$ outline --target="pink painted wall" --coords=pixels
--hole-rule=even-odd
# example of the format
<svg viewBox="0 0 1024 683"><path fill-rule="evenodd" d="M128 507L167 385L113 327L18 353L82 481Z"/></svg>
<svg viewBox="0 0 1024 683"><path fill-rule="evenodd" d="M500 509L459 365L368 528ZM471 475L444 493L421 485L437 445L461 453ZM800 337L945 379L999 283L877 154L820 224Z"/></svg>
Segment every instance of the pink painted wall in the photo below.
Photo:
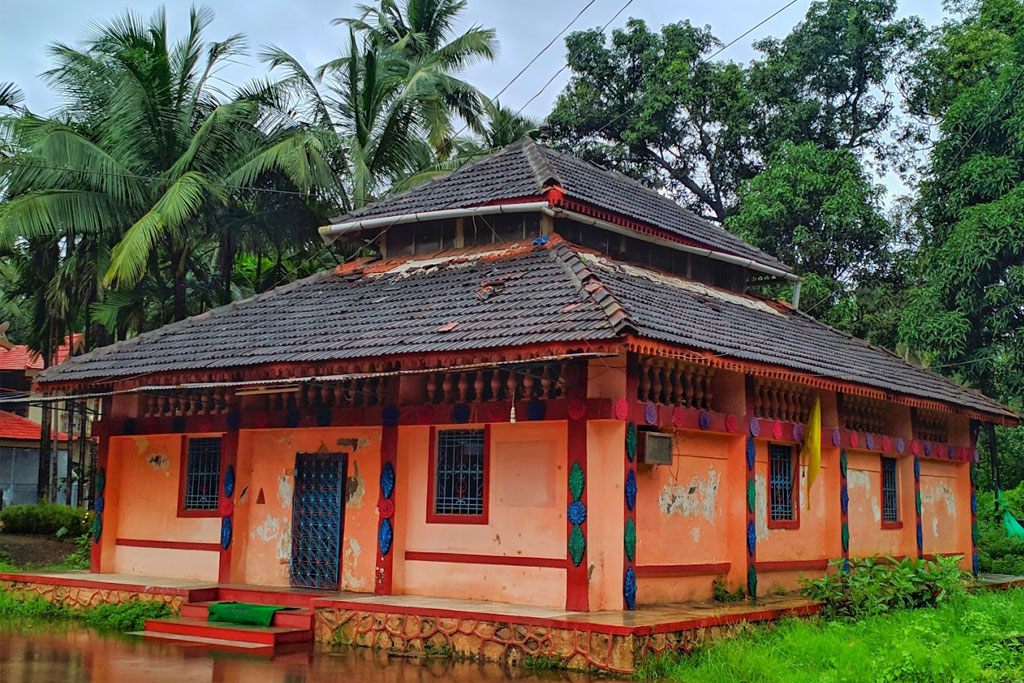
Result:
<svg viewBox="0 0 1024 683"><path fill-rule="evenodd" d="M564 560L566 554L565 512L567 503L566 424L521 422L516 424L497 423L491 426L489 512L487 524L430 523L426 522L429 479L429 428L400 428L398 447L398 534L403 540L395 545L395 593L510 602L553 607L564 606L566 573L564 569L412 560L403 559L406 551ZM467 428L462 424L451 428Z"/></svg>
<svg viewBox="0 0 1024 683"><path fill-rule="evenodd" d="M916 557L913 466L913 457L908 455L898 459L897 474L899 493L899 517L904 526L899 529L882 529L881 458L879 453L848 450L848 473L850 556L856 558L878 555Z"/></svg>
<svg viewBox="0 0 1024 683"><path fill-rule="evenodd" d="M116 515L104 515L103 571L146 576L183 578L216 581L219 563L219 553L208 551L144 548L115 545L115 538L138 540L215 543L220 539L220 517L178 518L182 441L184 437L179 435L112 437L108 463L108 489L112 485L118 489L118 502L110 507Z"/></svg>
<svg viewBox="0 0 1024 683"><path fill-rule="evenodd" d="M623 604L622 589L624 554L624 473L626 424L619 421L590 421L588 425L587 490L588 501L587 560L589 579L589 605L591 610L621 610ZM639 495L637 505L641 505Z"/></svg>
<svg viewBox="0 0 1024 683"><path fill-rule="evenodd" d="M799 481L799 527L794 529L784 528L768 528L768 441L759 438L756 442L755 477L756 496L755 525L757 536L757 563L827 559L833 547L825 534L830 527L828 518L838 514L838 490L830 483L836 480L831 476L832 468L838 468L838 450L822 448L821 469L809 493L809 505L806 483L807 471L805 462L801 461ZM791 590L799 586L793 572L776 572L758 571L759 594L767 594L780 587ZM804 575L816 575L822 572L809 570Z"/></svg>
<svg viewBox="0 0 1024 683"><path fill-rule="evenodd" d="M672 465L638 466L637 549L637 567L657 565L703 564L730 562L737 566L728 573L737 583L741 581L745 565L737 552L735 537L740 533L744 516L743 441L741 437L716 435L687 431L676 431ZM711 595L711 584L716 574L701 576L673 577L639 577L638 582L638 601L643 604L660 602L703 599Z"/></svg>
<svg viewBox="0 0 1024 683"><path fill-rule="evenodd" d="M923 547L925 554L964 554L965 566L969 565L970 545L970 493L969 472L967 464L920 459L921 479Z"/></svg>
<svg viewBox="0 0 1024 683"><path fill-rule="evenodd" d="M376 557L378 479L380 470L380 427L354 427L350 428L308 428L289 430L245 430L239 436L232 577L233 582L286 587L289 583L289 563L291 555L291 527L295 453L322 450L347 453L341 565L341 589L362 592L372 592ZM257 502L262 489L264 502Z"/></svg>

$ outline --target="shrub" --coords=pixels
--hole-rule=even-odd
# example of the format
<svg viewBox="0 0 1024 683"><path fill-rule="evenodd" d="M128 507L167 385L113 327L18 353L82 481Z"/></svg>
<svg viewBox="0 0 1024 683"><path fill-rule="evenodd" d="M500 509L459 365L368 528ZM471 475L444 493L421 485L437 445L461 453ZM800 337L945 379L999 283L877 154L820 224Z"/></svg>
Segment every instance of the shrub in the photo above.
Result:
<svg viewBox="0 0 1024 683"><path fill-rule="evenodd" d="M25 597L0 590L0 620L15 620L22 621L27 619L64 620L80 620L91 627L103 630L132 631L142 630L146 620L165 617L171 614L170 607L163 603L152 601L132 600L118 604L102 604L82 609L71 609L59 604L48 601L39 596Z"/></svg>
<svg viewBox="0 0 1024 683"><path fill-rule="evenodd" d="M1009 537L1003 525L1001 512L996 514L994 493L978 490L977 499L977 507L979 558L979 568L981 572L1017 575L1024 575L1024 541ZM1003 499L1011 514L1018 518L1024 517L1024 482L1015 488L1004 492Z"/></svg>
<svg viewBox="0 0 1024 683"><path fill-rule="evenodd" d="M62 529L67 530L63 533L75 537L79 537L88 532L91 521L91 514L81 509L55 503L42 503L29 505L13 505L0 510L0 520L3 532L21 534L38 534L55 535Z"/></svg>
<svg viewBox="0 0 1024 683"><path fill-rule="evenodd" d="M960 556L939 556L935 562L915 559L871 558L850 562L850 571L844 571L840 559L830 563L835 570L819 578L803 580L802 594L823 603L823 613L829 617L862 618L901 609L934 606L965 593L969 575L959 568Z"/></svg>

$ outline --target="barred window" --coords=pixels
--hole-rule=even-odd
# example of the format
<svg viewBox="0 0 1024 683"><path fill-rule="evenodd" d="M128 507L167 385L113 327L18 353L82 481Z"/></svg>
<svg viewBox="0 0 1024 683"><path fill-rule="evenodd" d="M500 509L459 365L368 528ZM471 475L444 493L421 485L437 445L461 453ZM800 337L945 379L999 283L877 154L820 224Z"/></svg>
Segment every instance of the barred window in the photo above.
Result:
<svg viewBox="0 0 1024 683"><path fill-rule="evenodd" d="M770 444L769 450L770 521L796 521L794 500L795 488L795 464L792 447L783 445Z"/></svg>
<svg viewBox="0 0 1024 683"><path fill-rule="evenodd" d="M882 482L882 522L897 522L899 518L897 471L897 459L883 456L881 460Z"/></svg>
<svg viewBox="0 0 1024 683"><path fill-rule="evenodd" d="M188 440L187 460L184 485L183 509L195 511L214 511L218 509L218 497L220 468L221 438L192 438Z"/></svg>
<svg viewBox="0 0 1024 683"><path fill-rule="evenodd" d="M452 515L479 516L485 513L485 480L486 476L485 449L485 430L442 430L437 432L437 445L434 488L433 513L437 515Z"/></svg>

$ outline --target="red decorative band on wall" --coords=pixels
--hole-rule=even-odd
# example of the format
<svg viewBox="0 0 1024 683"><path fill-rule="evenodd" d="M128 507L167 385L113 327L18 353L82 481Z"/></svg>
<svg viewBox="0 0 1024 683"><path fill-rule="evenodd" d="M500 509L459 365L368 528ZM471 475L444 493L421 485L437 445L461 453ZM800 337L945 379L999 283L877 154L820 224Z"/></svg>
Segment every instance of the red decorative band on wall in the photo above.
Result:
<svg viewBox="0 0 1024 683"><path fill-rule="evenodd" d="M665 577L696 576L718 574L725 574L731 569L731 562L723 562L721 563L664 565L636 565L635 572L638 577Z"/></svg>
<svg viewBox="0 0 1024 683"><path fill-rule="evenodd" d="M759 571L776 571L799 570L812 570L810 569L825 570L828 566L828 559L824 558L822 559L766 562L757 562L756 566Z"/></svg>
<svg viewBox="0 0 1024 683"><path fill-rule="evenodd" d="M547 558L520 556L505 556L416 551L406 551L404 556L407 561L442 562L456 563L530 567L566 569L568 565L565 558Z"/></svg>
<svg viewBox="0 0 1024 683"><path fill-rule="evenodd" d="M157 540L117 538L115 544L120 546L181 550L208 551L219 552L222 546L218 543L182 542Z"/></svg>

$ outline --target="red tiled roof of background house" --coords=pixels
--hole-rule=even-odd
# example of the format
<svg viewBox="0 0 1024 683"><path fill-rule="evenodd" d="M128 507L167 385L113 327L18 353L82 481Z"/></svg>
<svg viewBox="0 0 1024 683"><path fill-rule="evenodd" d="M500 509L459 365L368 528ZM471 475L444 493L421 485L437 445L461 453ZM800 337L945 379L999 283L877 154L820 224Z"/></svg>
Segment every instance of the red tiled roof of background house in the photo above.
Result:
<svg viewBox="0 0 1024 683"><path fill-rule="evenodd" d="M39 441L41 437L41 425L33 421L10 412L4 411L0 411L0 439L22 440ZM62 440L67 440L67 434L58 432L58 438Z"/></svg>

